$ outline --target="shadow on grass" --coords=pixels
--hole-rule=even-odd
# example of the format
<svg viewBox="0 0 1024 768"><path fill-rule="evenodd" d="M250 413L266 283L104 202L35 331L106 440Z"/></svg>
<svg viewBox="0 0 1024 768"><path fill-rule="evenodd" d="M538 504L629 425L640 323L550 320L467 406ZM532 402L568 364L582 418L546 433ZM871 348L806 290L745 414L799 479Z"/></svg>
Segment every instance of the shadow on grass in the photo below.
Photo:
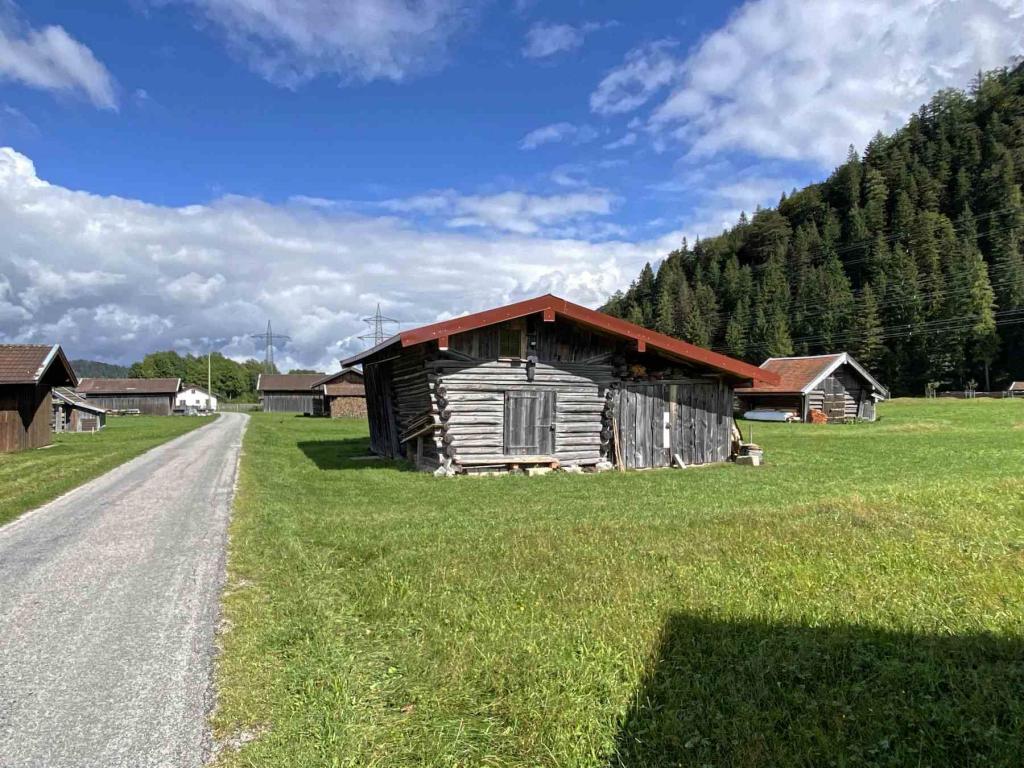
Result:
<svg viewBox="0 0 1024 768"><path fill-rule="evenodd" d="M679 766L1020 766L1024 753L1024 643L983 634L952 637L896 633L855 626L821 627L713 620L691 615L674 615L666 622L654 662L621 728L610 767L645 768Z"/></svg>
<svg viewBox="0 0 1024 768"><path fill-rule="evenodd" d="M405 460L392 460L372 455L370 451L368 437L317 441L302 441L298 443L299 449L322 470L377 469L386 468L398 471L414 471L415 467Z"/></svg>

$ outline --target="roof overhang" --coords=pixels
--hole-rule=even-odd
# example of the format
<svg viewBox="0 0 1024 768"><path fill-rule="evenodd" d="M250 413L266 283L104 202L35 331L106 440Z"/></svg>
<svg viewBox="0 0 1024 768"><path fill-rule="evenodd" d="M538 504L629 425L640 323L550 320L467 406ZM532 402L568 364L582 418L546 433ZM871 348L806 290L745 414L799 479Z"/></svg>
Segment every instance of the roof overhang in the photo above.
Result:
<svg viewBox="0 0 1024 768"><path fill-rule="evenodd" d="M446 349L451 336L484 327L540 313L544 322L553 322L560 316L594 330L634 341L639 352L643 352L650 348L668 357L688 363L703 365L725 375L741 380L760 381L771 384L780 381L777 375L758 367L645 328L629 322L567 301L558 297L548 294L543 296L401 332L368 350L342 361L343 365L350 366L397 344L407 347L435 340L441 349Z"/></svg>

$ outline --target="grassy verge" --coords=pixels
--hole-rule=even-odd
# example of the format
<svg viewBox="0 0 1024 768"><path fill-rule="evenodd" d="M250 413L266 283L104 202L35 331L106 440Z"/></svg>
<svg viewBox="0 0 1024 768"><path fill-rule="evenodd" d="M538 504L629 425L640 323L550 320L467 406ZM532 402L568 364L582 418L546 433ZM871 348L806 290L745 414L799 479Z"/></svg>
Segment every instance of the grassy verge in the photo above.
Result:
<svg viewBox="0 0 1024 768"><path fill-rule="evenodd" d="M759 469L731 466L591 476L436 479L377 461L365 461L365 424L257 414L248 428L232 537L215 731L220 738L248 744L220 753L222 766L511 766L1016 765L1024 742L1024 401L897 401L883 405L877 425L756 425L754 438L766 448L769 465Z"/></svg>
<svg viewBox="0 0 1024 768"><path fill-rule="evenodd" d="M207 423L205 419L139 416L135 417L109 417L105 428L98 433L55 434L51 447L0 455L0 525L31 509L36 507L160 444Z"/></svg>

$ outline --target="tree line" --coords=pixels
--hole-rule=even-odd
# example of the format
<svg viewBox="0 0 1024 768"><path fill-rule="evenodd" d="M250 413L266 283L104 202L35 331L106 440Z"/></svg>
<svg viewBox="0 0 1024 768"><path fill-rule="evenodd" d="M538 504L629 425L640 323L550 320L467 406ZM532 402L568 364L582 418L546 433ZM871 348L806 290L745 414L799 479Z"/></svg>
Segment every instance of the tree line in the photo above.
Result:
<svg viewBox="0 0 1024 768"><path fill-rule="evenodd" d="M971 380L988 389L1024 375L1024 64L979 74L968 91L941 91L892 136L877 134L859 156L852 146L845 162L825 181L782 196L777 207L759 210L719 236L683 244L662 261L656 273L648 263L626 292L617 292L602 309L613 315L758 364L768 357L848 351L877 373L895 394L922 394L930 384L961 389Z"/></svg>

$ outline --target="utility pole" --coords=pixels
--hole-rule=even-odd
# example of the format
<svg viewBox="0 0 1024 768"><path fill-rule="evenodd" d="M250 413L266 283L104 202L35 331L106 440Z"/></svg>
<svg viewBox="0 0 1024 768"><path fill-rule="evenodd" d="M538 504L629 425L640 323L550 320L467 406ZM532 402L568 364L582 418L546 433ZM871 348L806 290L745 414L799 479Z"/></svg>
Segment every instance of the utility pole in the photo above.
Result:
<svg viewBox="0 0 1024 768"><path fill-rule="evenodd" d="M383 324L388 323L399 324L398 320L388 317L382 315L380 305L378 302L375 314L370 317L365 317L361 319L371 327L367 333L358 337L359 339L372 342L372 346L378 345L384 341L386 337Z"/></svg>
<svg viewBox="0 0 1024 768"><path fill-rule="evenodd" d="M208 401L207 406L208 411L212 410L212 401L213 397L212 392L212 364L211 359L212 351L208 351L208 367L207 390Z"/></svg>

